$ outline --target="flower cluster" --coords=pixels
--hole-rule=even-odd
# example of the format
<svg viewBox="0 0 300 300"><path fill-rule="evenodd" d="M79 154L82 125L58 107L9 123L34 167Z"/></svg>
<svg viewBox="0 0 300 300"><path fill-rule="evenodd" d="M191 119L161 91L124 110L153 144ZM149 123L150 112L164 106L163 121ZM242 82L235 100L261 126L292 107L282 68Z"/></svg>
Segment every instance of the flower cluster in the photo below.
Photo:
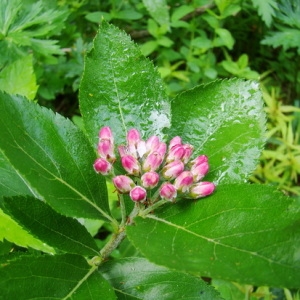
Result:
<svg viewBox="0 0 300 300"><path fill-rule="evenodd" d="M163 142L156 136L152 136L146 141L141 139L141 135L137 129L132 129L127 132L127 144L118 146L118 150L122 166L126 172L126 175L119 175L115 176L113 170L113 164L116 160L113 136L110 127L103 127L99 133L98 153L99 155L94 164L95 171L104 175L113 175L112 182L119 193L124 194L129 193L131 200L138 202L144 202L147 198L147 192L156 188L152 201L157 201L158 198L173 201L179 196L195 199L209 195L214 191L215 187L213 183L205 181L201 181L207 173L209 169L208 160L207 156L201 155L192 160L190 159L193 152L193 146L189 144L183 144L181 139L178 135L170 141L169 146Z"/></svg>

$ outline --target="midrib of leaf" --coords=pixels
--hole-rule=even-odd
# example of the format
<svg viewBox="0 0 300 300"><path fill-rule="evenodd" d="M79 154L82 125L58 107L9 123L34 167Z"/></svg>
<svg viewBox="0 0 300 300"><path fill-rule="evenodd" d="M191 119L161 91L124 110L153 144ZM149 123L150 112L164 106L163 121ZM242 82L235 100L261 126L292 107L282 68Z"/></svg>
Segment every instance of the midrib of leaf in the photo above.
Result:
<svg viewBox="0 0 300 300"><path fill-rule="evenodd" d="M19 143L18 143L16 139L15 142L19 149L22 151L29 157L39 166L43 169L56 180L62 183L67 186L70 190L74 191L79 197L88 203L101 213L102 215L115 224L115 220L99 207L93 202L89 200L86 196L81 193L76 189L61 178L58 177L47 169L33 158L29 153L25 151ZM31 140L34 143L42 150L51 161L54 166L56 165L53 161L39 144L27 134L27 135ZM87 183L84 178L83 176L82 176L85 182L86 183ZM74 164L78 167L76 163ZM78 171L82 174L80 170ZM59 170L57 170L58 172L59 174ZM8 131L10 132L9 128ZM12 133L11 136L13 137Z"/></svg>
<svg viewBox="0 0 300 300"><path fill-rule="evenodd" d="M71 297L80 287L89 277L90 276L96 271L98 267L97 266L93 266L89 271L77 284L69 293L69 294L65 296L65 297L61 299L64 300L65 300Z"/></svg>
<svg viewBox="0 0 300 300"><path fill-rule="evenodd" d="M177 225L164 219L162 219L154 215L147 215L146 218L154 219L158 222L164 223L172 227L176 228L177 231L181 230L202 239L214 244L214 252L213 254L216 260L218 259L216 254L215 252L215 248L218 244L218 246L222 246L230 249L242 252L253 255L266 261L271 264L277 264L277 265L286 267L291 268L291 266L269 259L269 258L259 254L256 252L254 252L227 245L223 243L219 242L214 239L203 236L191 231L184 227L179 225ZM270 230L266 230L264 231L263 230L259 232L265 232L269 231ZM171 248L174 249L174 246L172 242ZM174 237L173 241L176 238ZM153 230L155 229L154 227Z"/></svg>

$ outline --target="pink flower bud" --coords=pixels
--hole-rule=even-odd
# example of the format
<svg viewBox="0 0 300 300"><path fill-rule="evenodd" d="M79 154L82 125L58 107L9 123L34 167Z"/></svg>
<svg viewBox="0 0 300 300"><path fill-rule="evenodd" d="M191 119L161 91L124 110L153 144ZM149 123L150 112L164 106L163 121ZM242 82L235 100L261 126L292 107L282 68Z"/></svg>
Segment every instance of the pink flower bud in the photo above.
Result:
<svg viewBox="0 0 300 300"><path fill-rule="evenodd" d="M143 164L143 170L147 172L150 171L156 171L160 166L163 160L163 159L160 154L156 153L158 152L152 152L154 153L150 153L146 158Z"/></svg>
<svg viewBox="0 0 300 300"><path fill-rule="evenodd" d="M191 172L189 171L184 171L175 179L174 184L175 188L180 192L184 193L188 191L189 187L193 184L193 176Z"/></svg>
<svg viewBox="0 0 300 300"><path fill-rule="evenodd" d="M146 198L147 194L146 190L142 187L141 186L137 186L135 187L130 191L129 195L132 200L136 202L144 201Z"/></svg>
<svg viewBox="0 0 300 300"><path fill-rule="evenodd" d="M112 133L110 127L106 126L107 127L102 127L99 132L99 136L100 140L107 140L111 141L112 145L113 143L114 142Z"/></svg>
<svg viewBox="0 0 300 300"><path fill-rule="evenodd" d="M166 143L162 142L161 141L158 147L156 152L161 155L161 156L163 159L165 155L167 150L167 146Z"/></svg>
<svg viewBox="0 0 300 300"><path fill-rule="evenodd" d="M113 178L113 183L117 190L121 193L129 193L131 189L135 186L135 184L131 178L127 176L123 175L120 175Z"/></svg>
<svg viewBox="0 0 300 300"><path fill-rule="evenodd" d="M174 179L175 178L181 174L184 170L184 165L182 161L178 160L171 162L164 166L162 170L162 175L165 179L170 180Z"/></svg>
<svg viewBox="0 0 300 300"><path fill-rule="evenodd" d="M140 173L140 165L138 161L134 156L130 155L123 155L125 156L121 157L121 163L123 167L128 173L128 174L138 176Z"/></svg>
<svg viewBox="0 0 300 300"><path fill-rule="evenodd" d="M209 182L201 182L191 186L188 197L189 196L193 199L195 199L207 196L213 193L215 189L215 185L213 183Z"/></svg>
<svg viewBox="0 0 300 300"><path fill-rule="evenodd" d="M142 140L141 139L138 143L136 148L137 152L139 158L142 158L147 151L146 146L146 142Z"/></svg>
<svg viewBox="0 0 300 300"><path fill-rule="evenodd" d="M169 148L170 150L173 146L177 145L181 145L182 143L182 141L180 137L179 136L175 136L173 139L172 138L169 144Z"/></svg>
<svg viewBox="0 0 300 300"><path fill-rule="evenodd" d="M203 178L207 173L209 169L209 167L208 162L204 162L200 164L196 164L191 167L191 171L193 175L194 181L195 182L197 182Z"/></svg>
<svg viewBox="0 0 300 300"><path fill-rule="evenodd" d="M188 144L184 144L183 147L185 151L185 152L182 158L183 162L186 164L189 160L193 152L194 147L192 145Z"/></svg>
<svg viewBox="0 0 300 300"><path fill-rule="evenodd" d="M160 143L158 136L151 136L146 142L146 148L148 153L152 152L157 151L158 148Z"/></svg>
<svg viewBox="0 0 300 300"><path fill-rule="evenodd" d="M185 150L183 146L184 145L182 145L176 144L178 145L174 145L169 151L166 158L166 161L169 162L176 160L179 160L183 158L185 154Z"/></svg>
<svg viewBox="0 0 300 300"><path fill-rule="evenodd" d="M201 155L195 158L195 159L190 162L190 164L191 166L204 163L204 162L208 162L208 157L205 155Z"/></svg>
<svg viewBox="0 0 300 300"><path fill-rule="evenodd" d="M140 134L138 130L133 128L134 129L130 129L127 134L127 141L128 145L137 145L137 144L140 140Z"/></svg>
<svg viewBox="0 0 300 300"><path fill-rule="evenodd" d="M113 143L109 140L105 139L101 140L100 139L98 146L98 152L100 156L101 157L111 162L115 161L114 147Z"/></svg>
<svg viewBox="0 0 300 300"><path fill-rule="evenodd" d="M94 163L94 165L93 166L96 172L101 174L104 175L108 175L110 173L112 166L108 161L103 158L98 158Z"/></svg>
<svg viewBox="0 0 300 300"><path fill-rule="evenodd" d="M147 172L142 175L141 179L143 187L147 188L146 189L150 188L151 189L155 187L158 183L159 181L159 177L158 173L154 172Z"/></svg>
<svg viewBox="0 0 300 300"><path fill-rule="evenodd" d="M118 150L121 158L124 156L129 154L129 152L127 147L123 145L119 145L121 146L118 146Z"/></svg>
<svg viewBox="0 0 300 300"><path fill-rule="evenodd" d="M170 183L166 182L161 187L159 193L162 199L169 200L169 201L173 201L177 196L177 191L175 187L175 186Z"/></svg>

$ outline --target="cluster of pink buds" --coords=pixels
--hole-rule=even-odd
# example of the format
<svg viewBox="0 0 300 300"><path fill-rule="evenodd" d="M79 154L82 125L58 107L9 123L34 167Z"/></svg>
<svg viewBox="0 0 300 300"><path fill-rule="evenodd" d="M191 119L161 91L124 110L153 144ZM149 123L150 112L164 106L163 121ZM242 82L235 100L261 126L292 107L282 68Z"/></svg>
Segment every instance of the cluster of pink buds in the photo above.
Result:
<svg viewBox="0 0 300 300"><path fill-rule="evenodd" d="M201 155L192 160L193 146L189 144L182 144L181 138L177 136L170 141L169 147L156 136L152 136L146 141L141 139L141 135L137 129L130 129L127 134L127 144L118 146L118 150L121 163L126 173L127 174L114 176L113 169L113 164L116 160L113 136L110 127L104 127L99 131L98 157L94 164L95 171L104 175L113 175L112 181L117 191L122 194L128 194L133 201L142 202L146 200L148 191L152 190L157 191L153 194L162 199L174 201L178 195L187 198L195 199L207 196L214 192L215 186L212 182L201 181L207 173L209 169L208 160L207 156ZM155 201L158 199L151 199Z"/></svg>

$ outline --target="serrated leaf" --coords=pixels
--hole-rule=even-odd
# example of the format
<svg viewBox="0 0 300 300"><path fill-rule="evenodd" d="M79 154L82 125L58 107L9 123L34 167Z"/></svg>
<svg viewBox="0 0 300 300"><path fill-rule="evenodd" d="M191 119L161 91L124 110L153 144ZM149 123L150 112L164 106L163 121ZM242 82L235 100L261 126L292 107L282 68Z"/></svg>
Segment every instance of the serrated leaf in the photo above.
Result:
<svg viewBox="0 0 300 300"><path fill-rule="evenodd" d="M39 240L35 238L26 231L14 221L11 217L7 215L0 209L0 241L3 241L5 239L19 246L24 247L29 247L48 253L54 254L55 250L51 247Z"/></svg>
<svg viewBox="0 0 300 300"><path fill-rule="evenodd" d="M106 217L110 220L105 179L94 172L92 165L95 158L95 154L87 138L72 122L53 112L21 97L0 93L0 109L2 116L0 122L1 129L0 148L18 174L39 199L43 199L59 212L68 216L81 217L96 219Z"/></svg>
<svg viewBox="0 0 300 300"><path fill-rule="evenodd" d="M169 9L165 0L143 0L143 3L149 12L151 16L155 21L161 25L165 25L169 28L170 19L169 14Z"/></svg>
<svg viewBox="0 0 300 300"><path fill-rule="evenodd" d="M262 19L269 28L271 24L273 18L275 15L277 7L278 9L277 2L274 0L263 0L265 1L257 0L252 0L253 6L257 8L258 9L258 13L262 18Z"/></svg>
<svg viewBox="0 0 300 300"><path fill-rule="evenodd" d="M16 299L20 300L39 299L72 299L74 300L103 299L111 300L116 299L113 289L103 277L97 272L95 267L90 266L83 257L75 255L66 255L32 257L26 256L8 262L0 267L0 283L1 297L4 299Z"/></svg>
<svg viewBox="0 0 300 300"><path fill-rule="evenodd" d="M43 202L33 197L28 197L16 196L14 197L4 199L4 211L15 220L31 234L40 240L57 249L69 253L78 254L86 256L91 255L98 255L98 248L94 240L83 225L82 225L75 219L61 215L55 211L49 206Z"/></svg>
<svg viewBox="0 0 300 300"><path fill-rule="evenodd" d="M193 201L183 200L176 205L171 205L154 214L147 215L145 218L137 217L135 226L127 226L127 233L128 237L137 249L151 261L170 268L214 278L218 278L250 284L294 288L299 287L300 277L300 261L299 257L300 239L300 228L299 224L300 214L299 204L293 199L287 197L268 186L258 185L232 185L219 186L212 196L200 201Z"/></svg>
<svg viewBox="0 0 300 300"><path fill-rule="evenodd" d="M125 258L105 263L100 269L104 276L111 284L114 288L119 299L132 299L151 300L196 299L222 299L214 289L199 278L179 272L170 270L164 267L158 266L150 262L143 258Z"/></svg>
<svg viewBox="0 0 300 300"><path fill-rule="evenodd" d="M3 68L0 73L0 90L4 91L11 94L18 94L26 97L32 101L35 97L38 87L36 83L36 79L33 68L32 59L32 55L28 55L19 59L8 65Z"/></svg>
<svg viewBox="0 0 300 300"><path fill-rule="evenodd" d="M172 102L172 127L170 131L170 137L178 135L182 137L183 141L191 144L195 147L194 155L204 154L208 155L210 166L210 171L206 179L220 183L235 183L244 182L256 167L257 163L259 157L265 141L265 114L263 111L263 103L261 94L258 84L253 81L246 81L239 79L224 81L216 81L206 85L202 85L181 94Z"/></svg>
<svg viewBox="0 0 300 300"><path fill-rule="evenodd" d="M120 144L124 143L127 130L134 127L141 131L147 137L155 134L162 136L165 129L170 126L170 106L163 87L162 80L150 61L142 56L140 49L130 39L126 34L115 27L104 22L101 26L99 31L95 39L93 48L87 55L85 62L85 68L80 88L80 105L86 131L92 143L96 143L99 130L102 126L110 126L115 136L116 144Z"/></svg>
<svg viewBox="0 0 300 300"><path fill-rule="evenodd" d="M298 49L298 53L300 53L300 29L297 29L285 27L281 27L281 31L277 32L271 31L268 36L265 37L261 42L261 44L266 45L273 46L271 47L276 48L282 46L284 50L287 50L294 47Z"/></svg>
<svg viewBox="0 0 300 300"><path fill-rule="evenodd" d="M5 239L19 246L24 247L31 247L35 249L50 253L55 253L54 249L37 239L32 236L18 225L11 217L7 215L0 209L0 241ZM31 191L21 177L11 165L0 150L0 208L3 202L2 200L3 196L12 196L21 194L26 195L33 195Z"/></svg>

